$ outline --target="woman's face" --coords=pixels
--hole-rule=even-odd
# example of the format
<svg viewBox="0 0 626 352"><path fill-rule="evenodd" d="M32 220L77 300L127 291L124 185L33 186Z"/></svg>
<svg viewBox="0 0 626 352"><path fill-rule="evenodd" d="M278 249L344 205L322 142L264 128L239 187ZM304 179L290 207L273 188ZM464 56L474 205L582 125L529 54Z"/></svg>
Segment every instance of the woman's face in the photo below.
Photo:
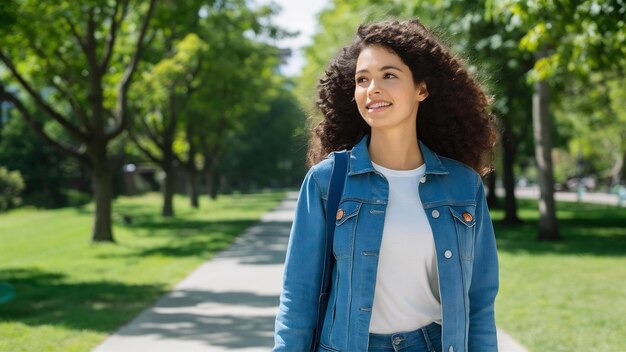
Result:
<svg viewBox="0 0 626 352"><path fill-rule="evenodd" d="M368 125L373 129L415 128L419 103L429 95L423 82L415 86L412 75L408 66L403 63L400 57L387 48L375 45L364 48L358 56L355 73L355 90L354 97L361 115Z"/></svg>

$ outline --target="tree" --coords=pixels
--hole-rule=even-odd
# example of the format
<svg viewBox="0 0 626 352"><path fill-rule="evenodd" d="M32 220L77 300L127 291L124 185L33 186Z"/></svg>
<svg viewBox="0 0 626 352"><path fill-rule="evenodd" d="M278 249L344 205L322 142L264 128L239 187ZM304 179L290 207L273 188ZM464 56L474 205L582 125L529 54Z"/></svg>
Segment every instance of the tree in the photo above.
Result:
<svg viewBox="0 0 626 352"><path fill-rule="evenodd" d="M580 177L594 172L598 173L601 180L606 181L607 188L611 189L620 182L623 176L622 170L626 161L626 108L623 103L626 98L626 88L623 84L623 80L610 73L594 73L585 81L580 80L569 83L555 111L556 120L569 141L568 146L570 154L580 156L579 170L570 170L569 176Z"/></svg>
<svg viewBox="0 0 626 352"><path fill-rule="evenodd" d="M248 123L259 110L267 110L267 102L275 93L279 80L275 72L278 50L263 40L284 34L279 29L272 26L269 20L274 11L271 7L248 8L244 0L230 1L197 2L195 8L183 11L174 3L168 3L166 7L172 7L171 11L156 14L157 23L174 23L174 26L159 26L159 32L144 63L144 73L135 86L133 93L137 98L134 107L139 117L131 135L139 148L148 158L159 165L165 172L163 215L173 215L173 203L175 164L184 168L189 180L191 206L198 207L199 203L198 178L204 168L214 179L215 168L224 145L237 130L248 128Z"/></svg>
<svg viewBox="0 0 626 352"><path fill-rule="evenodd" d="M487 9L509 28L517 28L525 32L519 43L520 48L535 54L534 68L530 71L530 79L534 85L533 112L533 124L536 141L536 155L541 191L540 208L540 225L538 240L556 240L560 238L557 225L553 194L553 173L552 169L549 106L550 102L549 83L558 84L567 75L587 76L594 70L615 70L622 71L626 65L626 48L621 44L626 34L626 27L623 20L624 4L619 1L598 2L591 0L585 0L572 3L567 0L524 2L509 0L491 1L492 7Z"/></svg>
<svg viewBox="0 0 626 352"><path fill-rule="evenodd" d="M539 205L540 218L539 225L539 233L538 238L541 240L559 240L558 224L556 218L556 210L554 196L554 180L552 160L552 125L549 110L550 97L548 83L543 79L534 82L533 103L533 133L535 141L535 154L538 171L538 180L540 190ZM545 59L547 56L547 52L544 48L536 56L538 61Z"/></svg>
<svg viewBox="0 0 626 352"><path fill-rule="evenodd" d="M44 140L76 159L90 171L96 207L92 236L94 242L114 242L111 224L112 173L107 164L109 143L123 132L128 125L127 94L145 45L144 41L157 0L142 1L112 0L45 2L33 0L13 0L16 22L11 28L2 27L0 46L0 60L6 69L0 80L0 100L8 100L14 105L21 115ZM32 116L31 101L72 137L67 140L57 140Z"/></svg>
<svg viewBox="0 0 626 352"><path fill-rule="evenodd" d="M171 0L165 0L155 15L155 37L146 55L143 67L139 67L144 73L134 92L137 98L134 102L133 109L139 121L129 131L130 136L142 154L161 168L165 175L162 186L163 196L162 216L174 216L173 200L175 181L175 165L177 161L176 140L180 138L180 130L184 123L182 117L186 105L197 85L194 81L202 65L202 54L206 49L206 43L196 35L201 19L209 9L221 1L192 0L183 2Z"/></svg>
<svg viewBox="0 0 626 352"><path fill-rule="evenodd" d="M284 35L285 33L269 24L269 19L274 12L273 8L248 9L242 1L239 8L230 3L230 8L222 4L208 12L206 17L200 23L198 35L206 41L209 49L203 57L205 64L198 76L198 85L203 88L191 98L184 112L185 138L181 138L181 144L186 153L179 153L180 163L185 167L190 178L193 201L197 191L195 176L201 174L205 177L208 193L213 199L217 194L217 186L214 181L219 177L218 165L225 149L240 131L248 128L259 112L267 111L270 99L276 96L283 79L275 73L279 62L278 49L262 40Z"/></svg>
<svg viewBox="0 0 626 352"><path fill-rule="evenodd" d="M304 163L306 156L306 143L303 131L305 116L299 107L288 83L280 89L278 95L269 100L269 110L254 112L245 129L239 131L229 139L230 147L225 149L222 160L223 173L229 181L232 186L244 192L265 187L288 187L297 186L306 171Z"/></svg>
<svg viewBox="0 0 626 352"><path fill-rule="evenodd" d="M161 167L165 174L163 190L164 198L162 212L162 216L174 216L173 202L174 188L174 169L177 158L174 148L175 139L181 124L180 118L181 112L197 84L194 80L201 69L202 56L207 46L197 35L190 33L181 40L175 43L173 38L167 38L169 51L169 55L164 58L145 72L141 80L137 85L136 99L138 107L136 110L141 111L133 128L129 129L129 134L136 145L146 157ZM149 146L142 140L150 141Z"/></svg>

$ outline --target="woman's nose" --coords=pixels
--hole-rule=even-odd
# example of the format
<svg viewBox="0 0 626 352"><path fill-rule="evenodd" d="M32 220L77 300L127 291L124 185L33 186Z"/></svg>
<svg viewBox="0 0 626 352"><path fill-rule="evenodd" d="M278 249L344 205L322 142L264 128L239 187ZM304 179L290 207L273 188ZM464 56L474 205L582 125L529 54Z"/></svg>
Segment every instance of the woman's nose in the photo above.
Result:
<svg viewBox="0 0 626 352"><path fill-rule="evenodd" d="M368 95L379 94L381 90L376 80L371 80L368 89Z"/></svg>

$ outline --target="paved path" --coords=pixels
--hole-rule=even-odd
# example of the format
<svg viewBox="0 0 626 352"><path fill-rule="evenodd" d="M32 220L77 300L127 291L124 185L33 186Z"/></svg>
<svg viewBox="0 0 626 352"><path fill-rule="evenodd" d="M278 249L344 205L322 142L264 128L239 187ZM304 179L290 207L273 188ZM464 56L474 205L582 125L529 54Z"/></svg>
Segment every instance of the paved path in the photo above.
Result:
<svg viewBox="0 0 626 352"><path fill-rule="evenodd" d="M611 205L626 207L626 202L620 203L619 197L615 194L598 192L585 192L581 197L580 201L584 203L589 203ZM538 199L540 194L539 187L535 186L530 187L519 187L515 189L515 194L517 199ZM579 202L578 196L576 192L555 192L554 194L555 200L567 202ZM504 197L505 193L504 188L496 188L496 194L500 197Z"/></svg>
<svg viewBox="0 0 626 352"><path fill-rule="evenodd" d="M241 235L232 246L201 266L153 306L147 309L96 348L94 352L158 352L162 351L209 352L233 351L244 352L269 351L273 344L274 323L281 286L283 265L290 227L294 210L296 193L290 193L288 198L275 209L264 216L261 221ZM527 351L506 334L499 332L500 352L523 352Z"/></svg>

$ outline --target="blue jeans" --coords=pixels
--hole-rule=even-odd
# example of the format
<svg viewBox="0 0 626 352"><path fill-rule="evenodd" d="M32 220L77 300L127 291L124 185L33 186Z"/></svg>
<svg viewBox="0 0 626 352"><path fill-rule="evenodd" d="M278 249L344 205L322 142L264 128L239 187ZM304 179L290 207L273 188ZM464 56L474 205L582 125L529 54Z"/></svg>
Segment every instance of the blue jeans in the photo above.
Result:
<svg viewBox="0 0 626 352"><path fill-rule="evenodd" d="M410 332L403 332L391 334L379 334L369 333L369 352L442 352L441 337L441 326L436 323L432 323L426 326Z"/></svg>

